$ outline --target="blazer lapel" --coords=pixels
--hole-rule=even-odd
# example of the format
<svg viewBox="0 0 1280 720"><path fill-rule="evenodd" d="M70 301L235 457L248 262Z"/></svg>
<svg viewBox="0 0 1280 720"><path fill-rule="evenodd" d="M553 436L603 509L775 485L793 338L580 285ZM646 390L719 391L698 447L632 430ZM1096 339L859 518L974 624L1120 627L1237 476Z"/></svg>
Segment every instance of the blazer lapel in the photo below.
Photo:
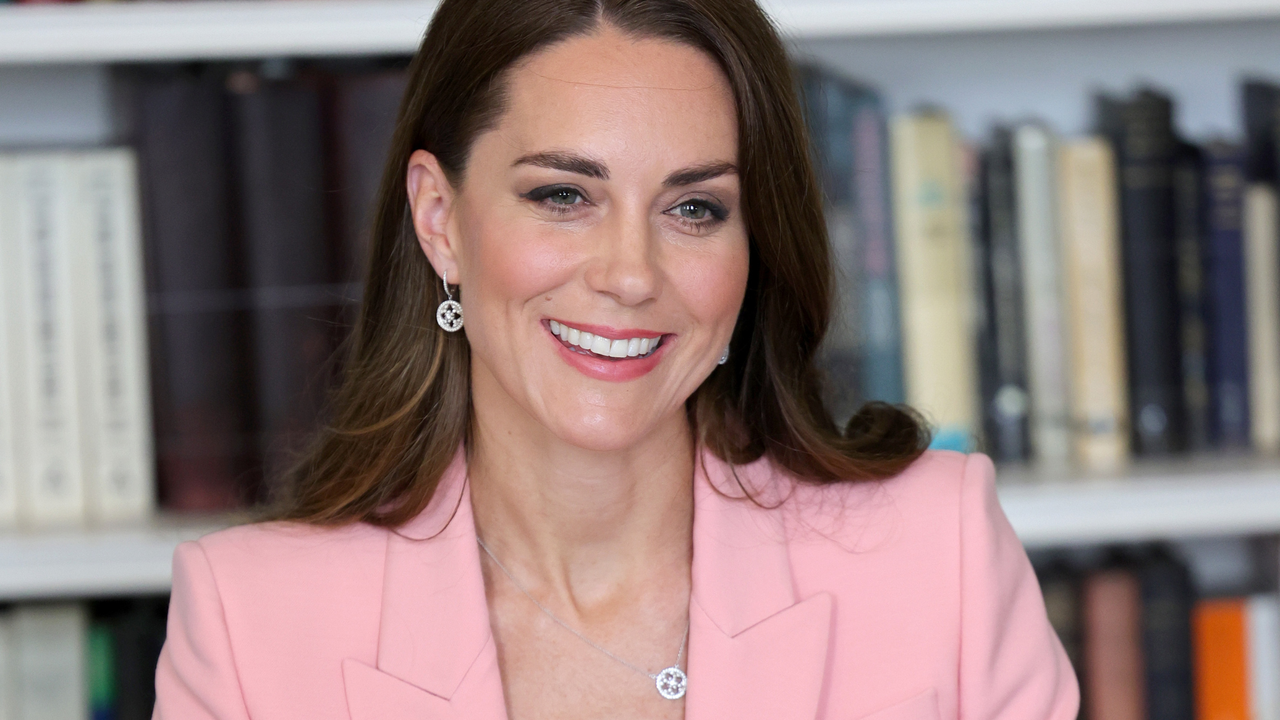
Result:
<svg viewBox="0 0 1280 720"><path fill-rule="evenodd" d="M490 626L468 489L464 454L460 449L427 509L407 525L391 533L388 543L376 669L352 659L344 662L343 671L352 720L432 720L436 718L505 718L504 696Z"/></svg>
<svg viewBox="0 0 1280 720"><path fill-rule="evenodd" d="M694 548L690 618L689 687L686 698L686 720L708 720L725 717L813 720L818 711L825 679L833 607L831 596L822 593L802 600L795 595L787 546L787 530L780 511L764 509L745 498L731 467L704 450L695 480ZM764 460L735 469L741 481L770 506L786 496L770 464Z"/></svg>

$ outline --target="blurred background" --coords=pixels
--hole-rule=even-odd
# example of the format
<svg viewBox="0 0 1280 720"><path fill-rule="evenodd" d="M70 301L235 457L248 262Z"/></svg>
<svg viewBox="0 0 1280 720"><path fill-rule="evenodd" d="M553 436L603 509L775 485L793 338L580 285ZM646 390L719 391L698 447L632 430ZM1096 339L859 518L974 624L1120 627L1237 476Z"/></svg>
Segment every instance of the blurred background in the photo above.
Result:
<svg viewBox="0 0 1280 720"><path fill-rule="evenodd" d="M865 401L909 402L928 417L938 448L987 452L999 464L1001 502L1036 564L1052 620L1082 677L1084 716L1096 720L1280 720L1280 209L1280 0L774 0L766 4L790 42L825 201L838 282L837 320L822 352L831 410L842 423ZM175 544L241 520L319 421L360 296L370 210L408 63L436 3L416 0L214 0L0 4L0 720L149 719Z"/></svg>

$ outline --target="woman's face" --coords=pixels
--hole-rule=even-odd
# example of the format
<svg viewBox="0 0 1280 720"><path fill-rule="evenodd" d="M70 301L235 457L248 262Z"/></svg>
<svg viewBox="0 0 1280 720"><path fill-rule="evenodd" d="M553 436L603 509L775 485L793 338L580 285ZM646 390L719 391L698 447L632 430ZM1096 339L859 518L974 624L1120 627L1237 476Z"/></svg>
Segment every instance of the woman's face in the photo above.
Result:
<svg viewBox="0 0 1280 720"><path fill-rule="evenodd" d="M409 172L415 219L429 259L459 287L473 361L473 395L478 413L535 422L568 443L591 450L624 450L683 418L684 402L714 369L730 339L745 292L749 253L738 174L735 104L726 78L712 59L696 49L666 41L630 38L606 27L597 33L564 41L527 59L510 71L505 115L475 141L460 188L441 188L439 199L423 198L423 177L440 174L425 151L414 156L427 169Z"/></svg>

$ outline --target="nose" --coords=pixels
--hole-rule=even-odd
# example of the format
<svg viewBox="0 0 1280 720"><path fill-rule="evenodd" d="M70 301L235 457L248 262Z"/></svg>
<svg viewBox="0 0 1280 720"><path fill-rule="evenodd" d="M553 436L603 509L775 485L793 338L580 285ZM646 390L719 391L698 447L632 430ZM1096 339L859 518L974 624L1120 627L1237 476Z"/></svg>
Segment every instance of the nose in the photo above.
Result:
<svg viewBox="0 0 1280 720"><path fill-rule="evenodd" d="M595 247L595 255L586 274L586 282L593 291L610 296L622 306L637 306L657 296L660 282L660 274L657 262L658 250L655 231L643 212L630 213L616 213L598 227L599 234Z"/></svg>

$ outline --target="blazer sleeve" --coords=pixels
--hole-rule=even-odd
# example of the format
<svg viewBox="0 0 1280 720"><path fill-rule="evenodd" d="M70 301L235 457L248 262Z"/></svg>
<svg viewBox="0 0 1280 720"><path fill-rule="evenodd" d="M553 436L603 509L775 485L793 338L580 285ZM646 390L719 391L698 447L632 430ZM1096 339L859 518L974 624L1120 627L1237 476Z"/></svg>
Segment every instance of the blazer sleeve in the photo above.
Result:
<svg viewBox="0 0 1280 720"><path fill-rule="evenodd" d="M203 548L197 542L186 542L175 551L173 587L167 624L167 637L160 656L156 677L156 702L152 720L248 720L249 716L239 682L223 607L211 565Z"/></svg>
<svg viewBox="0 0 1280 720"><path fill-rule="evenodd" d="M963 720L1076 720L1080 699L1077 679L1059 639L1048 620L1038 582L1024 549L999 505L995 490L995 470L989 457L975 453L966 462L961 494L961 626L959 682L959 717Z"/></svg>

